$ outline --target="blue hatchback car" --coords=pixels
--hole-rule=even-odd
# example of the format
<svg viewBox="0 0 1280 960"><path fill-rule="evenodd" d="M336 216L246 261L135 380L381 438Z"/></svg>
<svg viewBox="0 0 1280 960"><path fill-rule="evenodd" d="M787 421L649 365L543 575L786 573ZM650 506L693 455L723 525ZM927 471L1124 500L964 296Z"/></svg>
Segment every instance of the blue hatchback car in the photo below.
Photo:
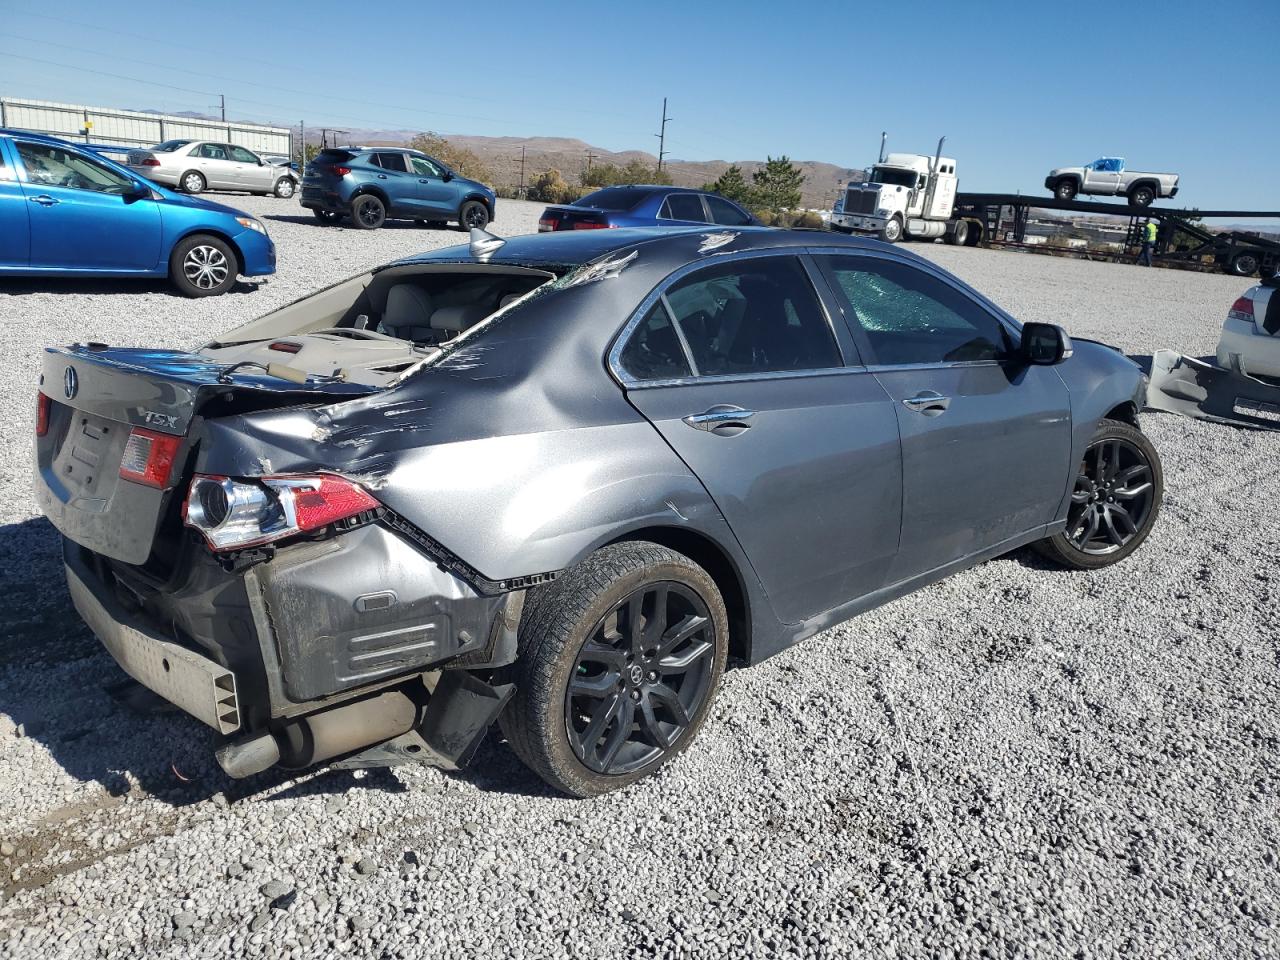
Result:
<svg viewBox="0 0 1280 960"><path fill-rule="evenodd" d="M761 224L752 214L718 194L669 186L649 185L624 185L603 188L585 196L571 204L548 206L539 220L539 232L642 226L688 226L708 223L735 227Z"/></svg>
<svg viewBox="0 0 1280 960"><path fill-rule="evenodd" d="M410 219L421 225L440 227L456 221L465 228L485 228L495 217L496 195L488 186L461 176L436 159L418 151L405 148L349 146L324 149L306 166L302 187L301 206L310 209L321 223L335 223L347 217L357 229L378 229L388 219Z"/></svg>
<svg viewBox="0 0 1280 960"><path fill-rule="evenodd" d="M0 128L0 276L127 277L167 277L182 294L199 298L230 290L238 276L263 276L276 272L276 250L262 222L234 208L174 192L144 180L92 150L53 137Z"/></svg>

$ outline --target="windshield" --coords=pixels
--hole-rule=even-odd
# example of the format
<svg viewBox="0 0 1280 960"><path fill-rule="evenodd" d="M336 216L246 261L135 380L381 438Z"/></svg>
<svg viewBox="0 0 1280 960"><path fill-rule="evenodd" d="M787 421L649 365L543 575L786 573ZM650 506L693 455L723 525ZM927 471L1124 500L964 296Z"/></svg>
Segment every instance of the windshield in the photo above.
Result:
<svg viewBox="0 0 1280 960"><path fill-rule="evenodd" d="M878 166L873 168L871 180L876 183L914 188L917 180L917 175L914 171Z"/></svg>
<svg viewBox="0 0 1280 960"><path fill-rule="evenodd" d="M653 191L632 187L609 187L591 193L574 202L575 206L589 207L606 211L625 212L633 209Z"/></svg>
<svg viewBox="0 0 1280 960"><path fill-rule="evenodd" d="M182 140L169 140L161 143L151 148L152 152L172 152L193 142L190 140Z"/></svg>

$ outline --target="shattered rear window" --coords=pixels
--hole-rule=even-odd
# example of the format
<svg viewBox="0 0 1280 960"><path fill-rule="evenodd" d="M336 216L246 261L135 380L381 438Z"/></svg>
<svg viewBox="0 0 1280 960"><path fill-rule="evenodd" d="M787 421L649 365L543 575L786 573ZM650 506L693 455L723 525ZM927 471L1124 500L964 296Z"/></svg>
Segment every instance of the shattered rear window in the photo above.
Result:
<svg viewBox="0 0 1280 960"><path fill-rule="evenodd" d="M613 212L626 212L633 209L654 191L632 187L609 187L591 193L576 201L573 205Z"/></svg>

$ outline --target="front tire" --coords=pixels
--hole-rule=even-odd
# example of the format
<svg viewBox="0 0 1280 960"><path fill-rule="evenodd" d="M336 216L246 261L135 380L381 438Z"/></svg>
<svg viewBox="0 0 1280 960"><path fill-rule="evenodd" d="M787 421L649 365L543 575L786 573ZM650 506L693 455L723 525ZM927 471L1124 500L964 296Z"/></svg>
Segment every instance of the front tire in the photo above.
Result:
<svg viewBox="0 0 1280 960"><path fill-rule="evenodd" d="M292 178L288 177L283 177L276 182L273 192L277 198L288 199L292 197L296 191L296 184Z"/></svg>
<svg viewBox="0 0 1280 960"><path fill-rule="evenodd" d="M175 287L185 296L196 298L223 294L235 284L238 272L238 260L234 251L226 242L214 236L198 234L185 238L176 245L170 257L170 278Z"/></svg>
<svg viewBox="0 0 1280 960"><path fill-rule="evenodd" d="M360 229L373 230L380 228L384 224L386 217L386 207L378 197L371 194L365 194L356 197L351 204L351 218L353 225Z"/></svg>
<svg viewBox="0 0 1280 960"><path fill-rule="evenodd" d="M203 192L207 187L207 183L203 175L196 171L188 171L182 175L179 182L183 191L189 194L198 194Z"/></svg>
<svg viewBox="0 0 1280 960"><path fill-rule="evenodd" d="M573 796L588 797L619 789L653 773L688 747L704 722L722 675L727 655L728 627L725 606L712 577L689 558L651 542L626 542L604 547L531 596L520 627L518 660L512 667L517 693L500 718L501 728L516 755L551 786Z"/></svg>
<svg viewBox="0 0 1280 960"><path fill-rule="evenodd" d="M1155 447L1141 431L1127 423L1105 419L1099 423L1079 465L1071 496L1066 527L1061 533L1038 542L1033 546L1043 555L1061 566L1082 570L1094 570L1117 563L1129 556L1145 541L1159 514L1163 495L1163 474L1161 461Z"/></svg>
<svg viewBox="0 0 1280 960"><path fill-rule="evenodd" d="M484 203L472 200L464 203L459 212L459 223L465 229L486 229L490 221L489 210Z"/></svg>
<svg viewBox="0 0 1280 960"><path fill-rule="evenodd" d="M1074 200L1078 193L1078 186L1075 180L1068 178L1064 178L1057 182L1054 189L1054 194L1055 198L1061 201L1068 202Z"/></svg>
<svg viewBox="0 0 1280 960"><path fill-rule="evenodd" d="M903 228L902 221L895 216L888 221L885 225L878 233L879 239L887 243L895 243L902 239L903 235Z"/></svg>

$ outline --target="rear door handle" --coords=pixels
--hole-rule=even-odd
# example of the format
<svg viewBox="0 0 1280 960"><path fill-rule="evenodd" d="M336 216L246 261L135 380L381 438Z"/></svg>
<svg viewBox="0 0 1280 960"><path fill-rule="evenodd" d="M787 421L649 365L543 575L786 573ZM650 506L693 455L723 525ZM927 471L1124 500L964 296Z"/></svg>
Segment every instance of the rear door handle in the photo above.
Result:
<svg viewBox="0 0 1280 960"><path fill-rule="evenodd" d="M31 202L40 204L47 207L55 205L61 202L61 201L46 194L44 194L29 198Z"/></svg>
<svg viewBox="0 0 1280 960"><path fill-rule="evenodd" d="M683 422L695 429L725 437L735 437L750 428L749 420L756 415L756 412L732 405L716 405L702 413L684 417Z"/></svg>
<svg viewBox="0 0 1280 960"><path fill-rule="evenodd" d="M915 396L903 400L904 405L914 411L927 416L938 416L949 408L951 398L943 396L933 391L923 391Z"/></svg>
<svg viewBox="0 0 1280 960"><path fill-rule="evenodd" d="M387 175L383 174L380 174L376 176L378 179L382 179L384 180L388 179Z"/></svg>

